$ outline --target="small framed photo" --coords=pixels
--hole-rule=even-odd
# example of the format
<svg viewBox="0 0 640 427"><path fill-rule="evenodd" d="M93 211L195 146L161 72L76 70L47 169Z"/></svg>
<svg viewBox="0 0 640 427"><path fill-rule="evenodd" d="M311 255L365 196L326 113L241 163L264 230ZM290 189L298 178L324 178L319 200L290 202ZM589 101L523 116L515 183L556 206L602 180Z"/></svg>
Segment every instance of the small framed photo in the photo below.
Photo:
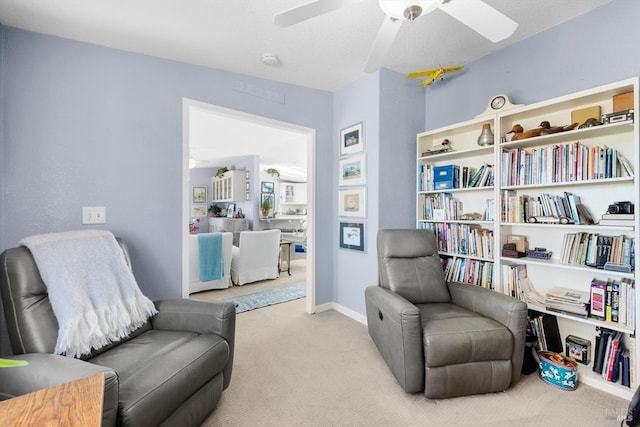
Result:
<svg viewBox="0 0 640 427"><path fill-rule="evenodd" d="M339 236L340 248L353 250L363 252L365 252L365 227L364 223L339 222Z"/></svg>
<svg viewBox="0 0 640 427"><path fill-rule="evenodd" d="M234 203L229 203L227 209L227 217L233 218L235 215L236 208L236 204Z"/></svg>
<svg viewBox="0 0 640 427"><path fill-rule="evenodd" d="M261 192L264 193L273 193L274 191L274 182L268 182L262 181L261 184Z"/></svg>
<svg viewBox="0 0 640 427"><path fill-rule="evenodd" d="M361 154L362 155L353 156L339 160L339 186L353 186L366 184L366 178L365 155Z"/></svg>
<svg viewBox="0 0 640 427"><path fill-rule="evenodd" d="M192 209L191 216L194 217L202 217L207 216L207 205L205 204L192 204Z"/></svg>
<svg viewBox="0 0 640 427"><path fill-rule="evenodd" d="M340 135L340 155L342 156L356 153L364 151L363 121L347 128L341 130Z"/></svg>
<svg viewBox="0 0 640 427"><path fill-rule="evenodd" d="M366 218L366 187L360 187L358 188L347 188L339 190L339 216L346 217Z"/></svg>
<svg viewBox="0 0 640 427"><path fill-rule="evenodd" d="M206 203L207 201L207 187L205 186L193 186L192 189L192 203Z"/></svg>

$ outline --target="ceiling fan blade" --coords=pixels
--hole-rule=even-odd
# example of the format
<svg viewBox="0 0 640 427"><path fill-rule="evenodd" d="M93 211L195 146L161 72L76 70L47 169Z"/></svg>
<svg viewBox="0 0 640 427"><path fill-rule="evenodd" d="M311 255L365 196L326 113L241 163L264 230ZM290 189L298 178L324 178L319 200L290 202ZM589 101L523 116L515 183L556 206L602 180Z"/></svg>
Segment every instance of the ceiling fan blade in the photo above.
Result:
<svg viewBox="0 0 640 427"><path fill-rule="evenodd" d="M363 1L361 0L317 0L295 8L276 14L274 21L275 25L282 27L287 27L343 7Z"/></svg>
<svg viewBox="0 0 640 427"><path fill-rule="evenodd" d="M386 16L371 49L364 71L370 73L380 69L390 50L403 21L387 17Z"/></svg>
<svg viewBox="0 0 640 427"><path fill-rule="evenodd" d="M518 23L514 21L491 6L480 0L452 0L444 3L440 5L440 9L469 27L492 42L496 43L510 37L518 27Z"/></svg>

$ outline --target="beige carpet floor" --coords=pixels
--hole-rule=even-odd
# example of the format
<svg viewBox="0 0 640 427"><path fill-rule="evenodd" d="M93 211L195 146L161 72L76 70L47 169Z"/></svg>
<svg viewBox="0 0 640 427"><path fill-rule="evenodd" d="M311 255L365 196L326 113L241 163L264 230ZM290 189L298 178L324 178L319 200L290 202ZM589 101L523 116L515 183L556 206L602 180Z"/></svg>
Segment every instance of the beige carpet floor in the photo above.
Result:
<svg viewBox="0 0 640 427"><path fill-rule="evenodd" d="M293 301L238 314L237 319L235 360L232 381L215 410L202 424L207 427L264 426L478 426L496 427L527 426L619 426L616 416L625 414L628 402L580 383L576 391L562 391L541 381L536 374L526 376L515 386L505 392L435 401L426 399L420 394L408 395L402 391L372 343L365 326L335 311L309 315L304 313L304 299Z"/></svg>

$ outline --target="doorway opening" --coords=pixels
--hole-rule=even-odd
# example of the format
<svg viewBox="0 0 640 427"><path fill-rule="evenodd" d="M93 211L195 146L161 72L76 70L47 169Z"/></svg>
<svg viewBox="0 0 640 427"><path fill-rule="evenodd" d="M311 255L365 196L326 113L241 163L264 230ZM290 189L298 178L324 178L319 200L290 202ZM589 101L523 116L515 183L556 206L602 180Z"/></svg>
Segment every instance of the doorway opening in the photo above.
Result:
<svg viewBox="0 0 640 427"><path fill-rule="evenodd" d="M205 112L218 118L226 118L231 120L240 121L248 128L259 126L266 131L280 131L295 135L306 147L306 204L305 213L306 243L305 247L306 263L306 306L305 311L310 314L315 312L315 183L316 179L315 160L315 130L290 123L251 114L185 98L183 102L183 163L182 187L183 192L182 203L182 224L188 224L192 217L191 213L190 162L193 166L193 160L190 155L190 142L193 136L192 124L199 112ZM183 228L182 251L182 294L185 299L189 297L189 258L188 248L189 231L187 226ZM239 146L242 142L244 135L240 133L226 143L230 146ZM259 220L257 216L253 216L255 223L251 228L255 230L261 229L257 225ZM259 176L252 177L251 181L257 181L253 185L260 185ZM281 271L281 275L288 274ZM250 284L243 287L251 287Z"/></svg>

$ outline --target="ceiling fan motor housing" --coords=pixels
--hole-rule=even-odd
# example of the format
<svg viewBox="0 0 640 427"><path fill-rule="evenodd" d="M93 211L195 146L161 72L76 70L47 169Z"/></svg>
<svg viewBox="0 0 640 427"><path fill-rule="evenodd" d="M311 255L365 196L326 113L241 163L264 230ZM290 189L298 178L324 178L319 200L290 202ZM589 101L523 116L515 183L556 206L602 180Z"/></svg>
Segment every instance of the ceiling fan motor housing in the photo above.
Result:
<svg viewBox="0 0 640 427"><path fill-rule="evenodd" d="M439 1L437 0L404 0L400 1L396 0L379 0L379 5L386 15L398 19L405 19L412 22L420 16L428 13L438 7Z"/></svg>

